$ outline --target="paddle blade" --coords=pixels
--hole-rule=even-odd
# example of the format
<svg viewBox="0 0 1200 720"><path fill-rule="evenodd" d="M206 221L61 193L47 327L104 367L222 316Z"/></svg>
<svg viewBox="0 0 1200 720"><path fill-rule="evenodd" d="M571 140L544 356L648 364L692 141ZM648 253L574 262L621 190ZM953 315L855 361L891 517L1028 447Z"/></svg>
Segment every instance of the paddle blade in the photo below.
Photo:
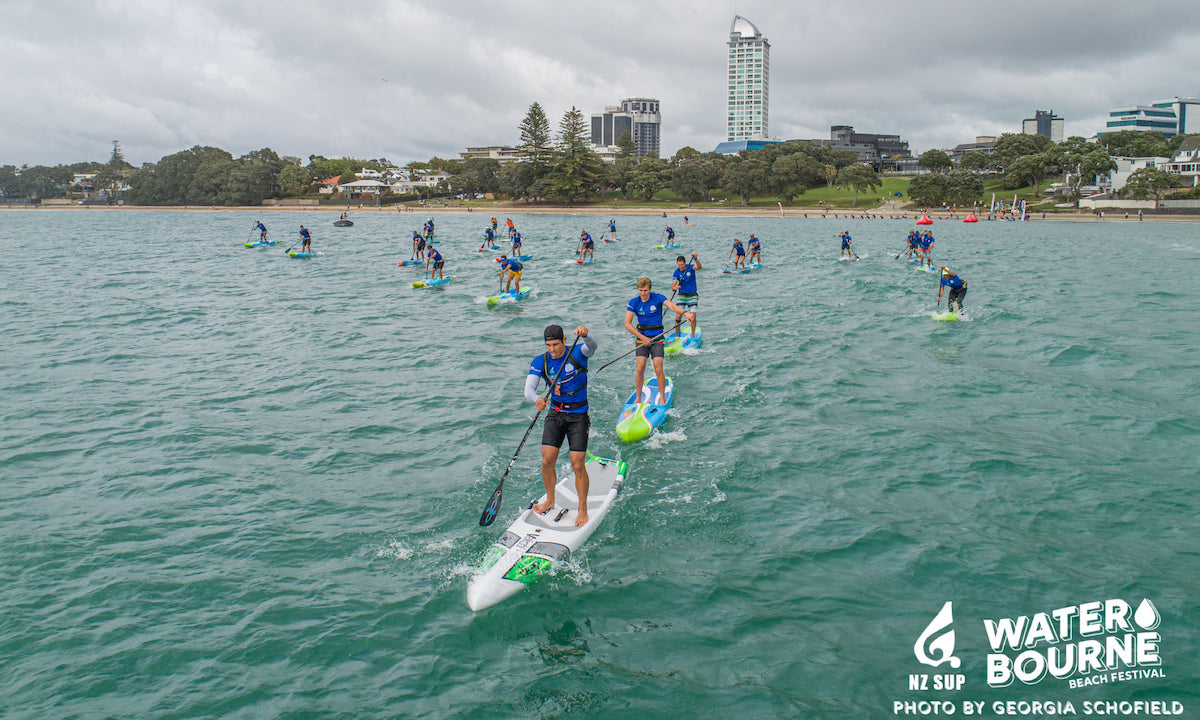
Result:
<svg viewBox="0 0 1200 720"><path fill-rule="evenodd" d="M502 499L502 484L497 486L486 505L481 515L479 522L480 526L490 526L494 521L498 512Z"/></svg>

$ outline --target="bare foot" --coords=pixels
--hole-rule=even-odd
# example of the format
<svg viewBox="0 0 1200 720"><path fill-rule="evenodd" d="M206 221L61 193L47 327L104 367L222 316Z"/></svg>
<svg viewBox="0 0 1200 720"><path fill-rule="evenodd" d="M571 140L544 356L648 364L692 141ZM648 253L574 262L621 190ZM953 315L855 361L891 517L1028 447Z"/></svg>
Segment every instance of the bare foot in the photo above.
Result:
<svg viewBox="0 0 1200 720"><path fill-rule="evenodd" d="M585 525L588 521L588 516L587 512L586 507L581 507L577 513L577 517L574 524L578 527Z"/></svg>
<svg viewBox="0 0 1200 720"><path fill-rule="evenodd" d="M544 503L536 504L533 508L534 513L542 514L553 508L555 503L553 498L548 498Z"/></svg>

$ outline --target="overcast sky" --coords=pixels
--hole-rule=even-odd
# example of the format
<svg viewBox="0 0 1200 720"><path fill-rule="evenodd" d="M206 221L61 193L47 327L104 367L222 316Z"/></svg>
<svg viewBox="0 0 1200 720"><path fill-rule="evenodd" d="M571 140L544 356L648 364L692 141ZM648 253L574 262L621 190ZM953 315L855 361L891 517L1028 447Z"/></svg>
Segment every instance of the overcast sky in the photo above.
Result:
<svg viewBox="0 0 1200 720"><path fill-rule="evenodd" d="M576 105L586 116L634 95L661 99L663 156L687 145L706 152L724 139L726 42L734 13L750 19L771 42L769 132L782 139L828 137L830 124L852 124L859 132L898 133L916 153L1014 130L1037 109L1052 109L1065 120L1066 134L1090 136L1102 127L1107 109L1198 94L1200 3L1193 0L1012 0L996 3L966 1L610 0L583 3L558 0L371 0L364 2L273 0L106 0L72 1L0 0L0 164L52 164L107 159L116 138L134 166L198 144L222 147L237 156L267 146L282 155L387 158L397 163L458 155L466 146L516 144L519 123L533 100L542 103L556 131L563 112Z"/></svg>

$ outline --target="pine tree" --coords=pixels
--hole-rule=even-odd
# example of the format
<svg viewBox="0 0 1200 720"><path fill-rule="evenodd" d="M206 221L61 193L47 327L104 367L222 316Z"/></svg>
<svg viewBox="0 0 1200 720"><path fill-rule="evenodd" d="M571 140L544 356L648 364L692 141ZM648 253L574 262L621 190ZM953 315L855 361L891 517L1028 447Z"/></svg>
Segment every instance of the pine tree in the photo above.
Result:
<svg viewBox="0 0 1200 720"><path fill-rule="evenodd" d="M558 158L548 183L555 196L569 203L585 198L595 193L601 176L602 162L599 157L592 149L588 132L581 112L573 106L563 117L560 124L557 146Z"/></svg>

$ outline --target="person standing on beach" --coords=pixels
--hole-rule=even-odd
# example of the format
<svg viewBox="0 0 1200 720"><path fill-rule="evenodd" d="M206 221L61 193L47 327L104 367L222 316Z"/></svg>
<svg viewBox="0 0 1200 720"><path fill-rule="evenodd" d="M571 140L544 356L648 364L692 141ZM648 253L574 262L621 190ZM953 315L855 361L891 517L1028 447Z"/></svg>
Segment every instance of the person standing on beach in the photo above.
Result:
<svg viewBox="0 0 1200 720"><path fill-rule="evenodd" d="M311 235L308 229L307 229L301 224L299 232L302 242L300 253L311 253Z"/></svg>
<svg viewBox="0 0 1200 720"><path fill-rule="evenodd" d="M941 276L939 287L938 302L939 306L945 287L950 287L947 303L948 311L961 313L963 305L962 301L967 291L967 285L964 280L945 266L940 266Z"/></svg>
<svg viewBox="0 0 1200 720"><path fill-rule="evenodd" d="M652 292L650 277L640 277L637 282L638 295L629 302L625 317L625 329L637 339L635 381L635 398L641 396L647 358L652 358L654 372L658 381L659 397L657 403L650 397L651 404L662 404L666 385L665 374L663 370L664 347L663 309L669 309L694 321L695 314L682 308L661 294Z"/></svg>
<svg viewBox="0 0 1200 720"><path fill-rule="evenodd" d="M672 289L677 293L678 304L682 310L690 311L691 337L694 339L697 325L698 293L696 271L702 269L702 265L698 258L698 254L694 251L691 255L691 263L687 263L683 255L677 256L677 269L673 275ZM676 314L676 326L681 325L683 318L683 312Z"/></svg>
<svg viewBox="0 0 1200 720"><path fill-rule="evenodd" d="M534 512L544 514L554 507L557 481L556 464L563 440L567 439L570 461L574 474L578 507L575 526L584 526L588 520L588 506L589 477L586 468L587 443L590 424L587 399L587 362L599 345L584 326L576 327L575 334L584 344L569 349L565 344L563 327L553 324L544 329L545 354L535 357L531 363L523 396L541 411L549 405L551 409L544 423L542 441L542 474L547 500L532 507ZM537 386L542 379L552 391L549 400L539 395Z"/></svg>
<svg viewBox="0 0 1200 720"><path fill-rule="evenodd" d="M735 270L739 268L745 269L745 264L746 254L745 249L740 239L735 237L733 246L730 252L730 255L733 259L733 265Z"/></svg>

